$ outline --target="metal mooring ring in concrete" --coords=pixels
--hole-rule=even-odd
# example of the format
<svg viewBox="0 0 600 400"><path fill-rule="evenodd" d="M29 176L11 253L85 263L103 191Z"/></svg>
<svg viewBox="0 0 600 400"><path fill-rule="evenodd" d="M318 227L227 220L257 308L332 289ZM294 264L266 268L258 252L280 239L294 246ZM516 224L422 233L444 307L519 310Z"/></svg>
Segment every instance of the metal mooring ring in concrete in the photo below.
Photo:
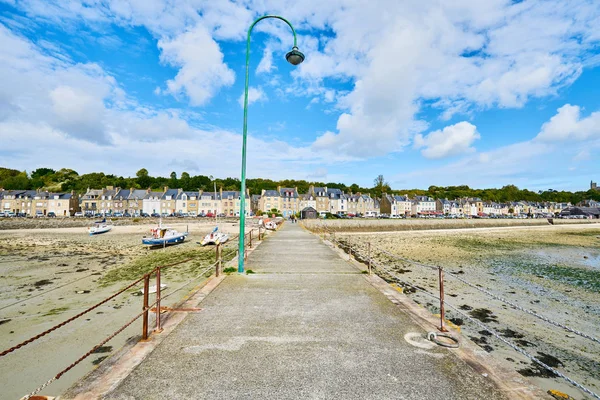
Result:
<svg viewBox="0 0 600 400"><path fill-rule="evenodd" d="M429 350L435 348L435 344L427 340L427 338L421 333L409 332L403 336L407 343L419 348Z"/></svg>

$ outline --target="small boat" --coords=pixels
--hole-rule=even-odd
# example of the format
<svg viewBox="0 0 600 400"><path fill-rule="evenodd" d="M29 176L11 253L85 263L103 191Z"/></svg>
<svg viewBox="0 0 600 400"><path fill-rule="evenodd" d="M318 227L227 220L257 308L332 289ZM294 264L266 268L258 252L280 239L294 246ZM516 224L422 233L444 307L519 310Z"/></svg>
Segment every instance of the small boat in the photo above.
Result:
<svg viewBox="0 0 600 400"><path fill-rule="evenodd" d="M105 233L111 230L113 226L108 224L107 224L105 219L101 220L103 221L96 221L93 226L88 228L89 236Z"/></svg>
<svg viewBox="0 0 600 400"><path fill-rule="evenodd" d="M142 239L142 244L151 247L161 247L173 245L183 243L185 239L188 235L188 232L179 232L173 229L166 227L162 227L162 223L160 222L158 228L151 229L151 237L144 236Z"/></svg>
<svg viewBox="0 0 600 400"><path fill-rule="evenodd" d="M278 226L277 222L273 220L269 220L264 223L264 227L268 230L276 230Z"/></svg>
<svg viewBox="0 0 600 400"><path fill-rule="evenodd" d="M228 241L229 237L229 235L225 233L221 232L218 231L218 226L214 228L212 232L206 235L202 241L203 242L197 242L203 246L210 245L215 245L222 244Z"/></svg>
<svg viewBox="0 0 600 400"><path fill-rule="evenodd" d="M153 294L157 292L157 286L155 285L151 286L149 286L149 290L148 292L149 294ZM160 286L161 291L167 288L167 285L161 283ZM140 294L144 294L144 288L140 289Z"/></svg>

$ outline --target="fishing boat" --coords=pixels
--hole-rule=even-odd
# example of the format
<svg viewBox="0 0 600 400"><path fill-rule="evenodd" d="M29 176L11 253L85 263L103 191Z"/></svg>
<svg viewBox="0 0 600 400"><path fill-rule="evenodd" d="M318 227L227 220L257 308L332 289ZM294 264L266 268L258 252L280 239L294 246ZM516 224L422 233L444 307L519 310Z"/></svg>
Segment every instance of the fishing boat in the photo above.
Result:
<svg viewBox="0 0 600 400"><path fill-rule="evenodd" d="M202 246L211 245L215 245L222 244L228 241L229 237L229 235L223 232L219 232L217 227L219 226L215 227L211 233L207 234L201 242L198 243L202 245Z"/></svg>
<svg viewBox="0 0 600 400"><path fill-rule="evenodd" d="M142 239L142 244L151 247L163 247L183 243L185 239L188 235L188 232L179 232L174 229L162 226L162 222L160 220L158 227L151 229L151 236L144 236Z"/></svg>
<svg viewBox="0 0 600 400"><path fill-rule="evenodd" d="M106 219L101 220L103 221L96 221L93 226L89 227L88 230L90 236L105 233L111 230L113 226L106 223Z"/></svg>

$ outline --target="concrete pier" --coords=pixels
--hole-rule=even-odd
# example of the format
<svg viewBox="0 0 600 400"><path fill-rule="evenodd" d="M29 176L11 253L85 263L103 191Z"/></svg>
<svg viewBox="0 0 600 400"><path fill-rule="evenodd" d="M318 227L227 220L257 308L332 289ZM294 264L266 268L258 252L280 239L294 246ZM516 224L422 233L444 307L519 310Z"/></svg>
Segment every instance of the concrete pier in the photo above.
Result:
<svg viewBox="0 0 600 400"><path fill-rule="evenodd" d="M500 399L521 397L510 396L448 349L440 347L416 346L405 339L405 334L425 335L425 331L367 280L360 270L343 259L317 237L302 229L299 225L287 223L282 229L269 237L250 255L246 267L256 273L247 275L232 274L223 280L201 303L202 312L189 314L132 372L104 397L110 399L352 399Z"/></svg>

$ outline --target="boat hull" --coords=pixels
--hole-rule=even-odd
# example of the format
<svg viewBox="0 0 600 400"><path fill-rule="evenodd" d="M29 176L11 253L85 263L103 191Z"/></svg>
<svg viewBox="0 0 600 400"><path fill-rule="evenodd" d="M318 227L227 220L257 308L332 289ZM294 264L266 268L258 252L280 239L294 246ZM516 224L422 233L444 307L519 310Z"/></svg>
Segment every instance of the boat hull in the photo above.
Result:
<svg viewBox="0 0 600 400"><path fill-rule="evenodd" d="M184 242L188 234L186 231L186 233L182 233L178 235L167 238L142 238L142 244L151 247L158 247L174 245L179 244Z"/></svg>
<svg viewBox="0 0 600 400"><path fill-rule="evenodd" d="M111 229L111 227L105 227L107 228L94 229L90 229L89 231L89 235L92 236L101 234L109 232Z"/></svg>

